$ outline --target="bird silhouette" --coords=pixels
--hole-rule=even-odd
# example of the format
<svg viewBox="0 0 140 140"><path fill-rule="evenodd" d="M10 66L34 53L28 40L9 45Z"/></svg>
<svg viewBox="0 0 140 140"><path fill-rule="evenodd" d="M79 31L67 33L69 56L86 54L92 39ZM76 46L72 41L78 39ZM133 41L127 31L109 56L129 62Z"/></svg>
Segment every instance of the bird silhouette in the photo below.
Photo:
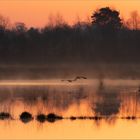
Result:
<svg viewBox="0 0 140 140"><path fill-rule="evenodd" d="M81 76L77 76L73 79L61 80L62 81L72 82L76 81L80 79L87 79L87 77Z"/></svg>

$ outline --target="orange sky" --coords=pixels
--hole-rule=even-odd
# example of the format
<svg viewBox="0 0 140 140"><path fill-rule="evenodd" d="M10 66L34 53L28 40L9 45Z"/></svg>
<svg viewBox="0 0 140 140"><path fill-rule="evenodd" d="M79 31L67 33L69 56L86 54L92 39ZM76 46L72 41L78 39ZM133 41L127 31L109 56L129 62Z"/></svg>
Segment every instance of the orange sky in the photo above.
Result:
<svg viewBox="0 0 140 140"><path fill-rule="evenodd" d="M28 26L39 26L39 27L43 26L47 23L49 14L54 15L58 13L63 16L64 20L70 23L71 24L75 22L76 21L76 17L78 17L78 15L81 20L86 20L87 16L91 16L91 13L97 8L99 8L105 6L110 6L120 11L122 16L126 18L128 18L129 15L131 11L138 10L140 14L140 0L0 0L0 13L5 16L9 17L12 23L20 21L25 23Z"/></svg>

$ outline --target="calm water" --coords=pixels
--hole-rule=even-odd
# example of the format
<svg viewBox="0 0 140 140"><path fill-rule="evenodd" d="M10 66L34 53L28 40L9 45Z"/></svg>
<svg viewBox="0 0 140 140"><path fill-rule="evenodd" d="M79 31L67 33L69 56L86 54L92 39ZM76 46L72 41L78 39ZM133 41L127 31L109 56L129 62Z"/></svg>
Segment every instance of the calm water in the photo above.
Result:
<svg viewBox="0 0 140 140"><path fill-rule="evenodd" d="M107 79L105 80L82 80L78 82L68 83L70 82L62 82L61 80L39 81L2 81L0 84L0 112L8 112L12 115L13 119L11 120L0 120L0 139L66 139L98 139L105 138L103 139L111 138L109 139L115 138L136 139L140 139L140 135L139 131L140 127L140 94L139 90L140 80L111 80ZM64 117L64 119L53 122L46 121L43 123L38 122L35 118L40 113L48 114L49 113L54 113L60 115ZM34 119L28 123L24 123L19 119L19 115L24 111L28 111L33 115ZM68 119L72 116L78 117L83 116L89 117L94 116L99 116L102 118L100 120L88 119L78 119L74 120ZM131 119L129 118L133 116L136 118Z"/></svg>

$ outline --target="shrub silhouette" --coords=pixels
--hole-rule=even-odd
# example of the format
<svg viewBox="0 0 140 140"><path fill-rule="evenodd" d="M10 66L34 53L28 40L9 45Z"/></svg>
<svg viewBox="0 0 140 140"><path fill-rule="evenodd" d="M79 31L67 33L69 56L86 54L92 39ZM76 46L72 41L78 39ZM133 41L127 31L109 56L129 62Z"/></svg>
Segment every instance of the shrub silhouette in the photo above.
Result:
<svg viewBox="0 0 140 140"><path fill-rule="evenodd" d="M9 113L5 112L1 112L0 114L0 118L1 120L10 119L11 117L11 115Z"/></svg>
<svg viewBox="0 0 140 140"><path fill-rule="evenodd" d="M32 120L33 119L32 115L28 112L23 112L20 116L20 120L25 123L26 123Z"/></svg>
<svg viewBox="0 0 140 140"><path fill-rule="evenodd" d="M38 121L43 123L44 122L45 122L47 118L46 115L42 114L37 115L37 118L36 118Z"/></svg>
<svg viewBox="0 0 140 140"><path fill-rule="evenodd" d="M62 120L64 118L61 116L59 116L53 113L51 113L46 116L46 120L50 122L55 122L57 120Z"/></svg>

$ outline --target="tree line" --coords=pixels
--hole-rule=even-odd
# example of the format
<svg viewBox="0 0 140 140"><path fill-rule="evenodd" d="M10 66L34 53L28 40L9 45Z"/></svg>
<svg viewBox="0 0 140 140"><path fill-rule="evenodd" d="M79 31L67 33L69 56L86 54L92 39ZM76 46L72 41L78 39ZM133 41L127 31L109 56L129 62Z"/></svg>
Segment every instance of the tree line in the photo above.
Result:
<svg viewBox="0 0 140 140"><path fill-rule="evenodd" d="M20 22L16 23L15 26L10 27L8 19L0 15L0 63L3 64L49 64L62 63L84 62L82 63L107 62L113 63L117 62L121 63L126 62L139 63L140 59L140 54L139 56L140 48L140 29L139 31L140 23L140 18L137 11L131 13L131 18L127 21L120 17L120 13L116 10L109 7L103 7L93 12L91 16L91 22L81 22L79 21L72 26L68 25L60 16L57 18L55 23L51 21L48 25L42 28L37 28L33 27L27 28L25 24Z"/></svg>

